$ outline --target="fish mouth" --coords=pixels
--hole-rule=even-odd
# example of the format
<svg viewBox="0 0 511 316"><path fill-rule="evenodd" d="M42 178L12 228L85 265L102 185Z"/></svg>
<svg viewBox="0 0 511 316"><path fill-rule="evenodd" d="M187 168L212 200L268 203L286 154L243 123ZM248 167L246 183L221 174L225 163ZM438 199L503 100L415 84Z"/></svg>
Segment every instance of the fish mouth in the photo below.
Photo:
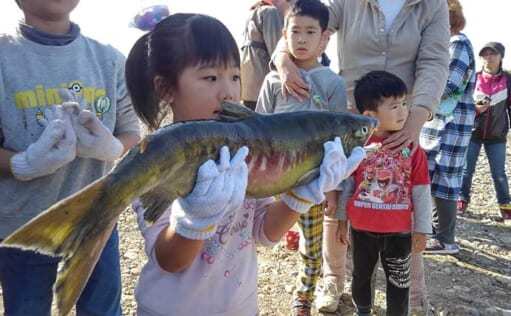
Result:
<svg viewBox="0 0 511 316"><path fill-rule="evenodd" d="M378 124L375 125L377 126L371 127L367 137L364 143L364 146L367 146L369 142L369 141L374 133Z"/></svg>
<svg viewBox="0 0 511 316"><path fill-rule="evenodd" d="M370 143L372 144L367 144L363 146L363 147L367 154L368 153L375 152L379 150L382 146L382 144L380 143Z"/></svg>

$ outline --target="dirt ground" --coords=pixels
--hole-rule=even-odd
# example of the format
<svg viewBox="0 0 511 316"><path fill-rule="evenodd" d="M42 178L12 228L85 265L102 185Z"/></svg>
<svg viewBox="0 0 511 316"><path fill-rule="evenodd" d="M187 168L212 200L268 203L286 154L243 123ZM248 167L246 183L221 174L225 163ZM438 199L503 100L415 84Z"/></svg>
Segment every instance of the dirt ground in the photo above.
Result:
<svg viewBox="0 0 511 316"><path fill-rule="evenodd" d="M465 216L458 218L457 237L462 251L456 256L425 256L427 282L432 315L511 315L511 223L502 223L495 220L498 210L487 161L483 154L474 178L472 202ZM259 302L261 315L290 315L291 294L300 264L298 254L284 249L281 244L271 249L259 248ZM123 282L123 315L135 315L136 305L133 295L139 273L146 259L143 250L143 242L137 228L132 212L125 211L119 222L121 236L121 258ZM384 315L385 305L383 271L379 271L378 275L376 305L376 315ZM337 312L329 315L352 315L353 311L349 287L350 278L348 274L345 293L342 298L342 302ZM511 177L511 151L508 144L507 173ZM0 312L4 311L0 299Z"/></svg>
<svg viewBox="0 0 511 316"><path fill-rule="evenodd" d="M472 202L465 217L459 217L457 228L457 238L462 250L457 256L425 256L428 289L430 302L434 315L511 315L511 223L501 223L492 219L498 212L493 185L485 155L481 155L476 174L474 178ZM290 315L291 294L300 262L298 254L287 250L281 244L272 249L262 248L258 249L259 259L259 302L261 315ZM125 211L120 223L123 278L124 283L123 306L125 315L135 315L136 305L133 296L137 276L144 262L143 244L131 213ZM353 311L349 286L351 278L348 274L345 293L342 298L342 303L337 313L332 315L352 315ZM378 271L376 313L384 315L385 305L383 271ZM507 164L507 174L511 176L511 148L508 148Z"/></svg>
<svg viewBox="0 0 511 316"><path fill-rule="evenodd" d="M457 256L425 256L429 300L432 307L432 315L511 315L511 223L501 223L494 220L498 212L493 185L485 155L481 155L474 180L472 202L465 216L459 218L457 228L457 238L462 250ZM298 254L287 250L281 244L272 249L258 248L259 260L259 302L261 315L290 315L291 294L300 262ZM131 213L125 212L120 222L121 236L122 269L124 285L123 306L125 315L135 315L136 305L133 296L137 276L145 260L143 252L143 244ZM378 271L376 306L376 314L383 315L385 307L383 271ZM337 313L332 315L352 315L353 311L349 286L351 277L347 275L346 290ZM507 174L511 176L511 148L508 148L507 165Z"/></svg>

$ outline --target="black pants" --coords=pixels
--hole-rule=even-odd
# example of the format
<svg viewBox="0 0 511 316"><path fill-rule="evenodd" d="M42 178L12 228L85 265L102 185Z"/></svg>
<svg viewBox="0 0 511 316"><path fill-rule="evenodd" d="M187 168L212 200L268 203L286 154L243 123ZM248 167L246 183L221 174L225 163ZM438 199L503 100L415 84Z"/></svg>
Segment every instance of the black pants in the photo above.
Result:
<svg viewBox="0 0 511 316"><path fill-rule="evenodd" d="M455 244L455 233L457 214L457 201L453 200L449 200L436 197L433 197L434 205L432 215L434 238L438 240L443 243L451 244Z"/></svg>
<svg viewBox="0 0 511 316"><path fill-rule="evenodd" d="M411 234L392 234L374 233L359 231L352 229L353 263L352 298L359 314L363 315L371 312L371 278L379 257L380 257L386 277L386 291L387 315L396 316L407 315L408 311L410 276Z"/></svg>

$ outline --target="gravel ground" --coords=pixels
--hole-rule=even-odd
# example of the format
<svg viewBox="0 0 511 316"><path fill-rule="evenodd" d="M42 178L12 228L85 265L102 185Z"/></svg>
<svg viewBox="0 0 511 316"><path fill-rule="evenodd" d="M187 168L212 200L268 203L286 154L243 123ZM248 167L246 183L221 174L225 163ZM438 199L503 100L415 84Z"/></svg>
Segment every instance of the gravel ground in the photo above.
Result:
<svg viewBox="0 0 511 316"><path fill-rule="evenodd" d="M499 213L486 157L479 162L473 185L473 193L472 202L465 216L458 218L457 237L462 250L457 256L425 256L428 289L433 315L511 315L511 223L500 223L493 218ZM290 315L291 294L299 264L298 253L285 250L281 244L271 249L259 248L259 295L261 315ZM134 299L134 291L139 273L146 259L143 250L143 243L132 212L124 212L120 219L119 226L121 237L121 258L123 282L123 314L135 316L136 306ZM381 270L378 274L376 305L376 315L384 315L385 306L383 274ZM338 312L330 315L351 315L353 311L349 287L347 287ZM511 177L511 151L508 144L507 173ZM4 311L0 299L0 312ZM349 285L350 275L345 282ZM313 315L319 315L314 310Z"/></svg>

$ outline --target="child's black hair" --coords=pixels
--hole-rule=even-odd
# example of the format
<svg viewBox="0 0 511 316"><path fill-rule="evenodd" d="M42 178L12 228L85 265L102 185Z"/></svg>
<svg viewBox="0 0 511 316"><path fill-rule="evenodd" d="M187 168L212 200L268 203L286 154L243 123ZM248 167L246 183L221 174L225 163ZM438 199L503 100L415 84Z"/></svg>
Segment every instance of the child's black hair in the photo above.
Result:
<svg viewBox="0 0 511 316"><path fill-rule="evenodd" d="M292 17L299 16L306 16L314 19L318 21L321 27L321 31L325 31L327 29L329 20L329 12L327 7L323 3L318 0L297 0L292 6L286 16L285 21L285 28L288 24L288 20Z"/></svg>
<svg viewBox="0 0 511 316"><path fill-rule="evenodd" d="M173 14L157 24L153 31L144 35L135 43L128 56L126 63L126 83L136 112L140 119L152 130L157 129L165 115L169 111L168 106L160 106L163 97L170 91L177 88L178 80L180 76L187 67L199 65L221 65L227 67L231 66L240 67L240 59L238 47L231 33L220 21L210 16L197 14ZM163 79L159 86L155 88L154 79L157 75Z"/></svg>
<svg viewBox="0 0 511 316"><path fill-rule="evenodd" d="M392 73L385 71L371 71L355 82L354 97L357 109L361 113L367 110L372 111L377 111L378 106L381 104L382 98L394 97L397 98L405 96L407 93L407 88L402 79Z"/></svg>

